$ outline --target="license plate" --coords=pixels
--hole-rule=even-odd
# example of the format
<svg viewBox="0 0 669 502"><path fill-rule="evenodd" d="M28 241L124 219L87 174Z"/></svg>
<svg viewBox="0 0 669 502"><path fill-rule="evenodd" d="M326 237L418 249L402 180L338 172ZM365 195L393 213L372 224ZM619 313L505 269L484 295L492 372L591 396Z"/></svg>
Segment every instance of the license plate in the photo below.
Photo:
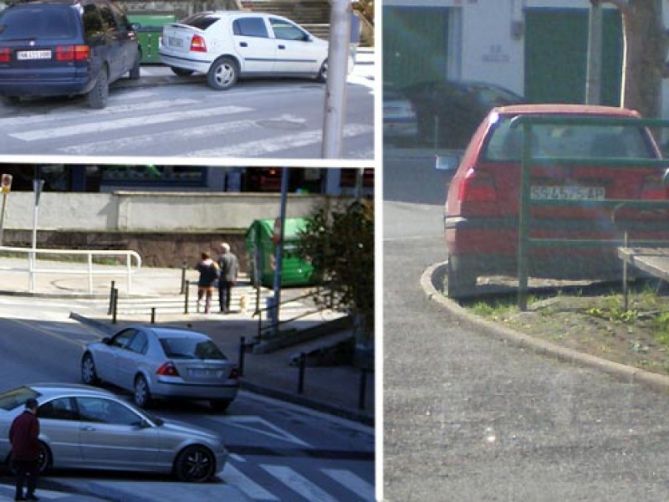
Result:
<svg viewBox="0 0 669 502"><path fill-rule="evenodd" d="M16 56L18 60L34 60L51 59L52 55L52 50L33 50L31 51L17 51Z"/></svg>
<svg viewBox="0 0 669 502"><path fill-rule="evenodd" d="M183 40L179 38L173 37L167 37L168 45L172 47L176 47L180 48L183 47Z"/></svg>
<svg viewBox="0 0 669 502"><path fill-rule="evenodd" d="M567 186L531 186L531 199L536 200L605 200L605 189L601 187Z"/></svg>

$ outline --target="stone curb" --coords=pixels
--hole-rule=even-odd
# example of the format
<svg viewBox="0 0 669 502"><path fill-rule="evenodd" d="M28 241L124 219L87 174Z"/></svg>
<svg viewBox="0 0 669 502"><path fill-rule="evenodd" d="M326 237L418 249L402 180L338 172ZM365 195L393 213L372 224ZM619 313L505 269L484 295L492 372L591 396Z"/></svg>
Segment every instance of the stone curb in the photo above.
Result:
<svg viewBox="0 0 669 502"><path fill-rule="evenodd" d="M325 402L320 401L269 387L242 380L240 385L241 389L260 395L288 402L328 414L354 421L370 426L374 426L374 417L368 413L355 411L350 409L337 407ZM104 333L109 336L116 331L116 328L109 324L95 320L74 312L70 312L70 318Z"/></svg>
<svg viewBox="0 0 669 502"><path fill-rule="evenodd" d="M669 377L611 361L557 345L553 343L530 336L481 318L475 315L440 293L436 286L445 276L447 262L441 262L428 267L421 276L420 283L421 287L429 299L438 303L459 319L464 326L473 328L489 336L496 337L520 347L529 349L539 354L549 356L562 361L604 372L622 381L630 383L637 382L661 391L669 391Z"/></svg>

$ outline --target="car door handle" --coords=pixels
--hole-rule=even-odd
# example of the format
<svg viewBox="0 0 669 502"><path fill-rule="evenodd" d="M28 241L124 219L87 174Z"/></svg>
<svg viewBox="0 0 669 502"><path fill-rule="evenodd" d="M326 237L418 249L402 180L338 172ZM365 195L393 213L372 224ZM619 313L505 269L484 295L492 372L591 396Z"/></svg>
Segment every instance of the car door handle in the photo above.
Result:
<svg viewBox="0 0 669 502"><path fill-rule="evenodd" d="M95 427L91 426L83 426L81 429L81 430L86 431L95 431L96 429Z"/></svg>
<svg viewBox="0 0 669 502"><path fill-rule="evenodd" d="M248 46L247 42L240 42L240 46L243 47L248 47Z"/></svg>
<svg viewBox="0 0 669 502"><path fill-rule="evenodd" d="M285 49L285 46L284 45L280 45L279 44L278 49L283 50Z"/></svg>

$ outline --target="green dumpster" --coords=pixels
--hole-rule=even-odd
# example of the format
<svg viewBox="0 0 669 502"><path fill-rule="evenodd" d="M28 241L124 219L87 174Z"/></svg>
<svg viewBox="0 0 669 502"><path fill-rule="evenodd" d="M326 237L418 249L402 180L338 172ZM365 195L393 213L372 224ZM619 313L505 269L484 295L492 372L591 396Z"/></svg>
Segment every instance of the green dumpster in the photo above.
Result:
<svg viewBox="0 0 669 502"><path fill-rule="evenodd" d="M136 31L142 51L142 64L160 63L159 50L159 40L162 34L162 29L164 25L175 22L177 17L173 14L162 13L158 14L132 14L127 16L131 24L135 24L139 26Z"/></svg>
<svg viewBox="0 0 669 502"><path fill-rule="evenodd" d="M257 251L257 265L260 285L272 288L274 279L275 245L273 240L274 234L275 219L258 219L253 222L247 231L245 239L252 279L255 283L253 262ZM306 286L313 285L313 266L295 254L299 231L305 227L307 219L301 218L287 218L285 222L283 254L282 286Z"/></svg>

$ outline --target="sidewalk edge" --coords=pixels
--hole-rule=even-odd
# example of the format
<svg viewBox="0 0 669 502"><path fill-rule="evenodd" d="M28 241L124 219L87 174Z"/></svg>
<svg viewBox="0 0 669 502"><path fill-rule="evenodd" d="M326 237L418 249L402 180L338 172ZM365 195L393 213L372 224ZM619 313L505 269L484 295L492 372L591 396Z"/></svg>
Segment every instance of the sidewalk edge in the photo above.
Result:
<svg viewBox="0 0 669 502"><path fill-rule="evenodd" d="M425 270L420 279L420 284L428 299L437 303L445 308L465 325L478 330L489 336L496 337L520 347L529 349L539 354L555 358L559 360L604 372L622 381L632 383L639 382L661 391L669 391L669 377L633 367L560 346L553 343L530 336L481 318L471 313L452 300L440 293L434 285L445 276L447 262L440 262L432 265Z"/></svg>
<svg viewBox="0 0 669 502"><path fill-rule="evenodd" d="M292 394L268 387L259 385L246 381L242 378L240 383L240 387L245 390L253 393L285 401L322 412L350 420L362 423L370 426L374 426L374 417L369 414L345 408L340 408L323 402L297 395ZM116 331L114 328L106 323L91 319L75 312L71 312L69 317L79 322L109 335Z"/></svg>

